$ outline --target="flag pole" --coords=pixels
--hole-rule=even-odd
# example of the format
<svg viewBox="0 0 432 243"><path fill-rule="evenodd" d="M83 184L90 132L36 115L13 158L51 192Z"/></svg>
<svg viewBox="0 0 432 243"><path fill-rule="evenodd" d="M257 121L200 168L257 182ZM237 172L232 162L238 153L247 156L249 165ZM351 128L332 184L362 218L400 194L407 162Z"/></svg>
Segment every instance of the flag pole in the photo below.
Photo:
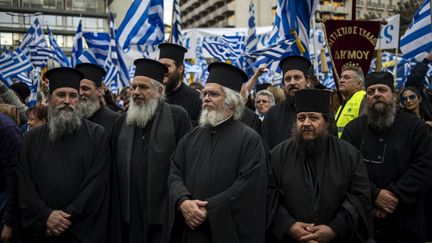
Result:
<svg viewBox="0 0 432 243"><path fill-rule="evenodd" d="M173 39L173 33L174 23L175 19L174 21L175 9L175 5L177 0L174 0L173 3L172 10L172 14L171 25L169 37L168 42L171 43L172 43Z"/></svg>
<svg viewBox="0 0 432 243"><path fill-rule="evenodd" d="M355 22L356 18L356 0L353 0L352 3L352 20L354 20Z"/></svg>
<svg viewBox="0 0 432 243"><path fill-rule="evenodd" d="M317 79L319 75L319 70L318 72L319 67L317 66L319 66L317 54L316 39L316 27L315 16L312 21L313 33L313 46L315 55L314 56L316 67L316 75Z"/></svg>
<svg viewBox="0 0 432 243"><path fill-rule="evenodd" d="M397 81L397 73L398 57L398 52L399 48L396 48L395 53L395 61L393 73L394 73L394 87L396 87Z"/></svg>

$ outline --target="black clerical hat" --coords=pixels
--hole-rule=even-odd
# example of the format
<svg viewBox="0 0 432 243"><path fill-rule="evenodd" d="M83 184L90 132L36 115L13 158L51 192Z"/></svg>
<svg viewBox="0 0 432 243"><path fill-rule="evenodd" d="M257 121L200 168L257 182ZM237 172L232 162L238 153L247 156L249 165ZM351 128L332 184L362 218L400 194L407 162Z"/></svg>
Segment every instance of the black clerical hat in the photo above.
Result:
<svg viewBox="0 0 432 243"><path fill-rule="evenodd" d="M295 105L296 113L303 112L317 112L326 113L330 112L330 91L325 90L309 89L303 89L295 92Z"/></svg>
<svg viewBox="0 0 432 243"><path fill-rule="evenodd" d="M389 86L393 92L395 90L394 83L394 79L393 75L389 72L382 71L380 72L373 72L367 75L366 79L365 80L365 88L367 89L369 86L377 84L383 84Z"/></svg>
<svg viewBox="0 0 432 243"><path fill-rule="evenodd" d="M181 64L183 63L184 58L186 51L188 50L184 47L176 44L170 43L163 43L158 46L160 50L159 57L159 59L163 58L167 58L172 59Z"/></svg>
<svg viewBox="0 0 432 243"><path fill-rule="evenodd" d="M206 83L217 83L223 86L231 89L235 91L240 92L243 83L247 81L248 77L246 73L242 70L232 65L222 62L214 62L216 63L211 63L208 67L209 74Z"/></svg>
<svg viewBox="0 0 432 243"><path fill-rule="evenodd" d="M303 72L305 76L308 76L310 72L311 66L312 66L310 61L304 57L300 56L289 56L284 58L280 61L279 66L283 71L284 75L287 71L294 70L298 70Z"/></svg>
<svg viewBox="0 0 432 243"><path fill-rule="evenodd" d="M261 91L259 90L264 90L271 86L273 84L269 83L264 83L260 84L257 84L256 87L256 92Z"/></svg>
<svg viewBox="0 0 432 243"><path fill-rule="evenodd" d="M80 63L82 64L78 64L75 68L79 71L83 73L84 77L83 79L87 79L93 82L94 82L97 87L101 87L102 85L103 77L105 76L106 72L103 68L97 65L90 63Z"/></svg>
<svg viewBox="0 0 432 243"><path fill-rule="evenodd" d="M73 68L64 67L60 67L58 68L50 69L50 70L46 72L45 76L49 81L49 90L51 95L55 89L64 87L68 87L73 88L79 91L80 87L80 82L83 78L84 77L83 73Z"/></svg>
<svg viewBox="0 0 432 243"><path fill-rule="evenodd" d="M153 79L157 81L162 83L164 78L164 74L168 72L168 68L163 64L155 60L143 58L140 59L136 59L134 62L135 67L136 65L136 70L134 76L145 76Z"/></svg>

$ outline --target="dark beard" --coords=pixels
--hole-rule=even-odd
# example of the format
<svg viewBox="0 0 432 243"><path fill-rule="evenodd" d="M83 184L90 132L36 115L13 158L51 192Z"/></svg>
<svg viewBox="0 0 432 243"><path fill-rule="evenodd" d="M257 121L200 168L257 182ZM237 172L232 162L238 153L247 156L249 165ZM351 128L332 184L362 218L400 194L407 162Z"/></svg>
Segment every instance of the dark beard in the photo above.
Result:
<svg viewBox="0 0 432 243"><path fill-rule="evenodd" d="M326 141L329 135L328 128L324 130L324 132L320 134L318 134L316 138L312 140L307 140L303 139L302 134L302 132L297 129L295 125L294 124L292 131L293 141L296 146L300 149L300 152L307 154L314 154L319 152L323 150L324 148L325 141Z"/></svg>
<svg viewBox="0 0 432 243"><path fill-rule="evenodd" d="M180 77L176 72L174 72L168 77L168 81L165 85L165 89L167 94L174 92L177 87L178 83L181 82Z"/></svg>
<svg viewBox="0 0 432 243"><path fill-rule="evenodd" d="M394 122L396 114L396 105L393 101L389 104L382 102L380 103L384 104L384 108L382 110L378 110L375 106L376 106L378 102L376 103L370 107L368 105L367 110L368 119L367 121L369 126L378 131L386 130L392 126Z"/></svg>

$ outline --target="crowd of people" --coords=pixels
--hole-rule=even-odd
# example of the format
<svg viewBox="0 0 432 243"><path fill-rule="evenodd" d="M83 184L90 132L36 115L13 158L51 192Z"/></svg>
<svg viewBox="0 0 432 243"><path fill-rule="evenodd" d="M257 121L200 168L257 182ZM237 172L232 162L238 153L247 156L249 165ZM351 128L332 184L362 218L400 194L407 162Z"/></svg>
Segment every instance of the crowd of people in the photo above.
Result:
<svg viewBox="0 0 432 243"><path fill-rule="evenodd" d="M45 74L43 88L34 107L26 107L31 92L25 84L19 83L7 87L0 82L0 216L1 242L43 243L96 242L134 243L141 242L167 243L172 242L194 243L363 242L424 242L431 239L432 163L432 100L425 86L426 67L432 59L432 54L413 69L403 90L395 90L393 74L386 72L373 72L366 75L357 66L344 66L338 84L338 91L328 90L313 77L311 61L298 55L282 58L279 65L283 72L282 87L270 84L256 84L258 78L268 70L262 64L250 79L244 71L227 63L215 62L208 66L209 75L204 86L198 83L188 84L183 81L185 47L165 42L159 46L159 60L142 58L135 60L136 71L130 87L125 87L115 96L103 83L104 69L94 64L82 63L73 68L52 68Z"/></svg>

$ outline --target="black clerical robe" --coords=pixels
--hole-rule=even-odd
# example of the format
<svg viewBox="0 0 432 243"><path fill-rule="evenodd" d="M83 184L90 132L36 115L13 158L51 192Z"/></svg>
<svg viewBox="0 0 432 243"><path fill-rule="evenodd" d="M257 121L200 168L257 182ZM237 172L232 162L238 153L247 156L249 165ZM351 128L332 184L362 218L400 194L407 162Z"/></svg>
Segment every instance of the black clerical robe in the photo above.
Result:
<svg viewBox="0 0 432 243"><path fill-rule="evenodd" d="M192 122L194 125L198 121L201 110L202 102L198 93L193 89L188 86L182 82L180 86L174 91L168 94L167 95L167 102L171 104L178 105L182 107L187 111Z"/></svg>
<svg viewBox="0 0 432 243"><path fill-rule="evenodd" d="M258 133L262 132L261 131L261 121L258 116L257 114L247 107L245 107L243 114L240 120L241 121L253 129Z"/></svg>
<svg viewBox="0 0 432 243"><path fill-rule="evenodd" d="M361 151L368 171L370 181L372 200L374 202L380 190L385 189L395 194L399 200L398 205L394 212L381 219L374 219L375 239L379 242L424 242L424 215L423 198L424 192L430 185L432 173L432 147L429 128L423 121L413 115L398 111L392 128L382 131L376 131L367 125L367 115L362 116L351 121L345 128L341 138L349 142Z"/></svg>
<svg viewBox="0 0 432 243"><path fill-rule="evenodd" d="M105 128L106 132L109 134L111 131L112 127L120 116L121 114L112 110L105 106L101 106L101 108L99 109L90 117L87 119L98 124Z"/></svg>
<svg viewBox="0 0 432 243"><path fill-rule="evenodd" d="M82 125L72 134L64 136L55 141L48 141L48 124L31 130L24 135L23 145L20 152L17 174L17 183L18 199L22 225L24 229L22 236L25 242L108 242L109 200L110 176L111 169L109 148L106 131L100 126L82 118ZM62 210L71 215L72 226L58 237L46 237L46 221L53 210Z"/></svg>
<svg viewBox="0 0 432 243"><path fill-rule="evenodd" d="M296 242L288 233L290 228L295 222L312 223L316 225L324 224L333 229L339 235L331 242L364 242L372 235L369 186L366 168L362 160L360 152L352 146L331 135L320 144L320 150L313 153L307 152L291 139L284 142L275 147L270 153L270 162L278 185L281 192L272 226L272 231L276 237L275 242Z"/></svg>
<svg viewBox="0 0 432 243"><path fill-rule="evenodd" d="M198 127L186 134L180 142L172 159L168 182L169 190L170 242L199 243L211 242L216 243L260 243L264 242L265 220L266 174L265 154L260 137L256 132L241 122L231 118L216 127ZM185 199L196 199L207 201L207 220L193 231L186 226L183 216L178 207Z"/></svg>
<svg viewBox="0 0 432 243"><path fill-rule="evenodd" d="M266 114L261 126L262 130L261 134L262 136L264 145L267 151L269 151L275 147L275 146L291 137L291 129L296 117L294 104L294 100L292 97L288 97L287 99L280 104L274 106L270 108Z"/></svg>
<svg viewBox="0 0 432 243"><path fill-rule="evenodd" d="M166 221L167 203L168 194L167 189L167 178L169 170L170 158L176 147L177 143L185 133L191 129L191 123L187 112L181 107L163 102L159 105L154 116L147 124L145 128L139 128L125 124L126 113L121 116L113 128L112 132L111 143L115 165L115 176L114 180L117 186L115 190L118 194L121 212L121 219L125 226L122 233L124 242L160 242L163 226Z"/></svg>

